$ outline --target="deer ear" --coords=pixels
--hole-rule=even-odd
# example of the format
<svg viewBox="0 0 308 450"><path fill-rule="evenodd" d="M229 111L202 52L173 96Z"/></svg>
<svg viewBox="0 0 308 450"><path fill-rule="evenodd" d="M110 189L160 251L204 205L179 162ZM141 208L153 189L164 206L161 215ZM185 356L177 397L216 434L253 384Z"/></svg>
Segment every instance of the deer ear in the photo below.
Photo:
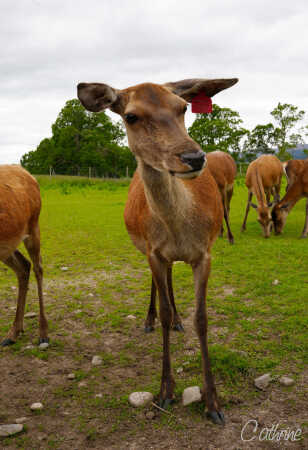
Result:
<svg viewBox="0 0 308 450"><path fill-rule="evenodd" d="M120 113L121 105L120 96L120 91L117 90L105 84L99 83L79 83L77 87L78 97L83 106L88 110L92 112L98 112L102 111L107 108L108 108L115 112Z"/></svg>
<svg viewBox="0 0 308 450"><path fill-rule="evenodd" d="M256 204L252 203L251 202L251 206L255 209L259 208L258 207Z"/></svg>
<svg viewBox="0 0 308 450"><path fill-rule="evenodd" d="M234 78L232 79L188 79L175 82L169 82L163 85L168 88L175 94L181 97L186 101L191 102L194 97L200 93L203 92L206 96L211 97L219 92L232 86L238 82L238 78Z"/></svg>

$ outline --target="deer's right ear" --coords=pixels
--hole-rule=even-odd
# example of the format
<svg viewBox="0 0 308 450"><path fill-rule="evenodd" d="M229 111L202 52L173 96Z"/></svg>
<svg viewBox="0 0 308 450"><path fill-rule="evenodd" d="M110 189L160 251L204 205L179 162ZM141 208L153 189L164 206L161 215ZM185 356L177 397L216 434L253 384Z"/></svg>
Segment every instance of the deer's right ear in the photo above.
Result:
<svg viewBox="0 0 308 450"><path fill-rule="evenodd" d="M88 110L92 112L98 112L102 111L107 108L111 109L113 112L120 113L121 107L121 100L120 91L117 90L105 84L99 83L79 83L77 87L78 97L83 106Z"/></svg>
<svg viewBox="0 0 308 450"><path fill-rule="evenodd" d="M251 202L251 206L255 209L259 208L258 207L256 204L252 203Z"/></svg>

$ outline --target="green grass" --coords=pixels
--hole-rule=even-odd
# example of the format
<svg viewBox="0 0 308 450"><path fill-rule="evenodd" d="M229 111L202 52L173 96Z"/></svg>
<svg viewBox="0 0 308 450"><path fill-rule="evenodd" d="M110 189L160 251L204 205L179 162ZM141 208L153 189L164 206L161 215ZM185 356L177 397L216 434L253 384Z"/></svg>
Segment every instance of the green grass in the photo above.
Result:
<svg viewBox="0 0 308 450"><path fill-rule="evenodd" d="M25 333L14 347L0 353L0 358L14 358L24 362L39 359L48 363L61 364L63 355L70 358L72 369L77 378L68 384L65 376L61 382L42 376L32 382L41 388L48 385L50 406L41 413L51 419L57 416L59 406L76 409L75 416L67 419L71 427L84 433L89 441L98 439L97 431L92 422L103 421L107 425L98 435L104 438L127 429L127 423L131 424L133 432L145 426L138 412L129 406L127 400L129 393L134 390L149 390L156 394L160 384L161 332L159 326L151 336L143 335L143 324L148 307L150 288L150 271L144 257L132 245L125 229L123 215L129 180L111 181L39 176L43 205L41 216L42 252L45 278L46 308L50 326L51 346L47 352L36 349L24 351L25 345L37 338L37 319L25 320ZM277 376L282 373L299 374L307 363L307 298L308 292L307 269L307 240L299 239L304 220L304 201L299 202L289 216L283 235L264 239L253 209L250 213L245 234L240 232L246 203L247 194L243 179L237 179L231 207L231 228L235 237L235 246L230 246L226 238L216 240L212 253L212 268L208 296L210 350L213 370L219 383L219 391L228 407L232 407L232 398L244 392L248 399L258 395L253 387L253 378L266 372ZM185 335L173 333L171 340L173 368L183 367L184 371L176 377L176 394L178 399L185 387L197 384L201 386L201 362L198 348L192 340L194 332L188 328ZM174 266L174 289L179 312L184 319L191 316L194 305L193 282L190 267L181 263ZM14 274L3 266L1 270L0 287L3 294L0 306L4 312L0 318L0 336L4 337L13 319L13 312L3 307L14 306L16 280ZM34 279L32 274L27 310L38 311ZM200 406L184 410L178 405L179 414L198 417ZM47 448L62 448L54 432L47 442ZM163 417L154 426L177 428L177 424ZM96 353L104 359L101 367L91 367L90 359ZM21 447L29 438L24 434L15 440ZM80 380L88 382L85 388L77 388ZM137 318L133 321L126 318L130 313ZM232 293L225 294L226 288L233 288ZM103 393L101 398L94 397L97 392ZM275 279L279 280L279 285L272 285ZM68 267L67 271L60 270L64 266Z"/></svg>

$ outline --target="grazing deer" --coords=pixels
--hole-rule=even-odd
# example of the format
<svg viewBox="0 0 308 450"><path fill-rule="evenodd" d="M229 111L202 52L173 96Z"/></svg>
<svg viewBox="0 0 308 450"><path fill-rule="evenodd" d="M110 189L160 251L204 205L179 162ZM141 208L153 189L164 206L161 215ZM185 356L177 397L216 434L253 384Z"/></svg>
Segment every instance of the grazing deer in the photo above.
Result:
<svg viewBox="0 0 308 450"><path fill-rule="evenodd" d="M279 201L281 181L283 170L282 164L276 156L272 155L262 155L251 163L248 167L246 175L246 185L248 189L248 198L245 216L242 227L242 231L246 230L246 223L250 205L257 210L258 220L262 228L264 237L268 238L271 232L272 220L270 208L270 199L271 193L274 197L274 201ZM251 203L251 199L254 194L258 202L258 205Z"/></svg>
<svg viewBox="0 0 308 450"><path fill-rule="evenodd" d="M40 309L39 324L40 338L39 343L48 343L48 326L44 311L42 284L43 273L40 254L40 239L39 218L41 206L41 201L39 187L37 181L25 170L17 165L2 165L0 168L0 260L15 271L18 281L18 293L16 314L14 322L6 338L0 345L5 346L15 343L20 332L23 332L23 324L25 305L31 267L30 263L17 248L22 240L26 248L32 261L37 283Z"/></svg>
<svg viewBox="0 0 308 450"><path fill-rule="evenodd" d="M238 79L223 79L213 80L192 79L160 85L145 83L122 90L118 90L104 84L94 83L82 83L78 85L78 98L89 111L98 112L108 107L113 111L121 115L125 124L130 148L136 157L138 166L131 183L124 215L128 232L135 246L146 255L151 269L154 282L159 294L160 313L163 335L163 360L160 396L160 405L165 408L173 401L175 383L172 373L170 351L170 331L173 321L174 310L171 305L171 269L174 261L184 261L192 266L195 284L196 306L195 324L200 343L203 366L204 396L208 410L208 415L215 423L224 424L224 416L220 409L210 365L207 340L206 292L210 268L210 250L221 228L223 211L219 190L209 170L204 168L206 159L198 144L188 136L184 123L184 116L188 103L201 92L210 97L235 84Z"/></svg>
<svg viewBox="0 0 308 450"><path fill-rule="evenodd" d="M304 226L301 237L306 239L308 232L308 160L289 160L285 166L285 172L288 180L287 191L285 195L281 201L274 205L272 212L272 217L275 233L277 235L281 234L285 224L287 217L291 210L300 199L307 196L306 207L306 213Z"/></svg>
<svg viewBox="0 0 308 450"><path fill-rule="evenodd" d="M237 171L236 165L234 160L228 153L221 151L215 151L207 154L207 163L208 167L218 186L221 195L224 211L224 217L227 228L228 238L230 244L234 244L234 238L231 231L229 221L230 203L232 198L234 181ZM221 236L223 233L223 226L221 230Z"/></svg>

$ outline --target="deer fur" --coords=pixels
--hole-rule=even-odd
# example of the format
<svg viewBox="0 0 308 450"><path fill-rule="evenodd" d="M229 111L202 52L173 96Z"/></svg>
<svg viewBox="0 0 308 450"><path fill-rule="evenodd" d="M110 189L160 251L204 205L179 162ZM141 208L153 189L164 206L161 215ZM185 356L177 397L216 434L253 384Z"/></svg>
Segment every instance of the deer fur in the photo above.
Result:
<svg viewBox="0 0 308 450"><path fill-rule="evenodd" d="M2 165L0 168L0 260L15 272L18 280L18 293L16 314L14 322L6 338L1 345L6 346L15 343L19 334L23 331L23 325L26 297L28 287L31 265L30 263L17 248L23 240L25 246L32 261L37 282L40 310L39 321L40 343L48 342L48 326L46 317L44 311L42 284L43 272L41 263L40 248L40 237L39 218L41 206L41 201L39 187L37 181L25 170L17 165Z"/></svg>
<svg viewBox="0 0 308 450"><path fill-rule="evenodd" d="M306 238L308 233L308 160L289 160L285 166L285 171L288 183L286 193L282 200L276 204L274 206L272 210L272 217L275 233L277 235L281 234L286 222L287 216L298 201L303 197L307 197L306 206L305 222L301 236L302 238Z"/></svg>
<svg viewBox="0 0 308 450"><path fill-rule="evenodd" d="M257 219L261 226L265 238L269 237L271 232L272 220L270 208L270 199L271 193L274 197L274 201L279 201L280 197L280 192L281 180L283 172L283 168L281 163L277 157L273 155L262 155L251 163L248 167L246 174L246 185L248 189L248 200L244 219L242 227L242 231L246 230L246 223L250 206L251 206L257 210ZM253 194L257 198L258 205L251 203Z"/></svg>
<svg viewBox="0 0 308 450"><path fill-rule="evenodd" d="M203 367L204 396L208 410L209 417L216 423L222 424L224 420L218 400L213 376L211 372L207 341L206 291L210 268L210 250L221 228L223 213L222 203L218 188L208 168L205 167L205 155L197 144L188 136L184 123L184 116L186 109L186 102L202 91L210 97L236 83L238 79L224 80L212 80L192 79L163 85L147 83L120 90L114 89L104 84L94 83L82 83L78 85L78 96L85 107L91 111L99 111L107 107L121 115L125 124L130 148L137 160L138 166L130 186L124 216L128 232L135 246L147 257L152 273L153 280L159 295L160 317L163 335L163 361L161 385L159 398L160 406L165 407L173 401L175 383L171 368L170 345L170 331L174 321L175 312L172 306L171 292L172 288L171 273L173 262L180 260L192 265L195 284L196 307L195 324L200 343Z"/></svg>
<svg viewBox="0 0 308 450"><path fill-rule="evenodd" d="M218 186L221 195L224 211L224 217L227 228L228 238L230 244L234 244L234 238L231 231L229 222L230 204L232 198L234 181L237 173L237 169L236 164L234 160L228 153L221 151L215 151L207 154L207 161L208 167ZM221 230L221 236L223 233L223 226Z"/></svg>

